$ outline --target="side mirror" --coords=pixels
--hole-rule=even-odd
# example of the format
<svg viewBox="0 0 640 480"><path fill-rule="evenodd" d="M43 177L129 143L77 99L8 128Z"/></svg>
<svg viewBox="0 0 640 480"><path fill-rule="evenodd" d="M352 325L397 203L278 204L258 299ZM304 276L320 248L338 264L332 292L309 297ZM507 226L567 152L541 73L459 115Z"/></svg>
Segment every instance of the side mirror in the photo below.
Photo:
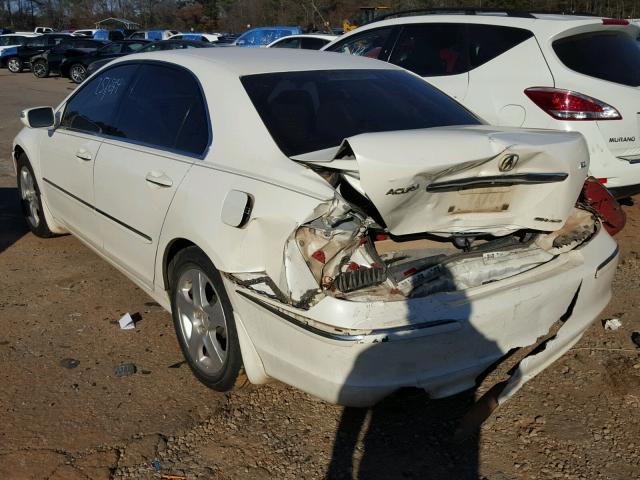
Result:
<svg viewBox="0 0 640 480"><path fill-rule="evenodd" d="M36 108L27 109L22 111L20 117L21 120L24 125L30 128L46 128L53 127L55 123L54 111L52 107L34 107Z"/></svg>

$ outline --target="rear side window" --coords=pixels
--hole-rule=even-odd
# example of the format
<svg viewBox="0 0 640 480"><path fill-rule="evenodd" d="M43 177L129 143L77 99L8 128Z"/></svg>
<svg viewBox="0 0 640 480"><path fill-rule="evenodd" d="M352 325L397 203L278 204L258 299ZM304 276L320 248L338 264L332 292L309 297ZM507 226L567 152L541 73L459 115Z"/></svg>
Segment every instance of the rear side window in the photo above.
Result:
<svg viewBox="0 0 640 480"><path fill-rule="evenodd" d="M209 142L209 132L207 116L203 97L198 84L193 76L185 70L157 65L141 65L137 81L133 88L128 90L114 124L116 128L112 135L157 147L177 150L197 155L203 154Z"/></svg>
<svg viewBox="0 0 640 480"><path fill-rule="evenodd" d="M284 38L286 39L280 41L275 44L274 44L272 48L291 48L296 49L300 48L300 39L298 38L292 38L288 39Z"/></svg>
<svg viewBox="0 0 640 480"><path fill-rule="evenodd" d="M99 53L105 55L116 54L121 53L121 52L123 45L119 43L112 43L108 45L99 49Z"/></svg>
<svg viewBox="0 0 640 480"><path fill-rule="evenodd" d="M397 42L389 61L422 76L439 76L460 74L469 71L469 65L466 51L465 24L429 23L427 24L409 25L404 27Z"/></svg>
<svg viewBox="0 0 640 480"><path fill-rule="evenodd" d="M608 81L635 87L640 86L640 50L635 39L621 32L592 32L572 36L556 40L553 44L553 48L560 61L570 69L582 74Z"/></svg>
<svg viewBox="0 0 640 480"><path fill-rule="evenodd" d="M385 47L391 35L392 27L371 30L351 36L343 41L336 44L326 50L330 51L362 56L377 59L383 58Z"/></svg>
<svg viewBox="0 0 640 480"><path fill-rule="evenodd" d="M469 59L471 68L475 68L488 62L520 44L533 36L532 32L528 30L510 27L491 25L468 24Z"/></svg>
<svg viewBox="0 0 640 480"><path fill-rule="evenodd" d="M320 49L330 41L324 39L318 38L310 38L306 37L302 38L301 45L301 49L318 50Z"/></svg>
<svg viewBox="0 0 640 480"><path fill-rule="evenodd" d="M114 135L117 131L112 122L120 101L131 86L135 73L138 67L133 65L127 65L113 68L97 76L81 86L77 94L73 96L67 104L61 122L61 126L68 129L95 134Z"/></svg>
<svg viewBox="0 0 640 480"><path fill-rule="evenodd" d="M241 81L261 118L276 143L285 155L292 156L338 146L344 138L362 133L416 129L454 125L473 125L481 123L474 115L446 95L415 76L399 70L337 70L333 71L309 71L261 74L242 77Z"/></svg>

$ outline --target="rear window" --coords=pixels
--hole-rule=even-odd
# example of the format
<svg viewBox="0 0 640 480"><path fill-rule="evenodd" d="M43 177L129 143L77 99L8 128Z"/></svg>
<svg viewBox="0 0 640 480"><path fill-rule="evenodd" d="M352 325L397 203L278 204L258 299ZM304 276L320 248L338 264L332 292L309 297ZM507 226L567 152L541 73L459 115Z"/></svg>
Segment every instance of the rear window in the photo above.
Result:
<svg viewBox="0 0 640 480"><path fill-rule="evenodd" d="M640 85L640 49L633 38L621 32L592 32L560 39L553 42L553 49L563 64L572 70L582 74L608 81L635 87Z"/></svg>
<svg viewBox="0 0 640 480"><path fill-rule="evenodd" d="M389 70L335 70L323 71L289 72L253 75L242 77L241 81L260 116L276 143L286 156L292 156L338 146L344 138L363 133L415 129L455 125L475 125L481 123L477 117L446 95L420 79L406 72Z"/></svg>

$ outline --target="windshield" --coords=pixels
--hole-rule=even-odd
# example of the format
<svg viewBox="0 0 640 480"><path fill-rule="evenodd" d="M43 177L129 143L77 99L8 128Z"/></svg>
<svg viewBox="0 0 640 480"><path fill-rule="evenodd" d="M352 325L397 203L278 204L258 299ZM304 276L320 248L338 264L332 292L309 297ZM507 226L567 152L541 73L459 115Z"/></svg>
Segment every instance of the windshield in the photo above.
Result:
<svg viewBox="0 0 640 480"><path fill-rule="evenodd" d="M622 32L605 32L600 31L582 34L560 39L553 43L553 48L558 57L568 68L582 74L609 81L635 87L640 85L640 49L635 39Z"/></svg>
<svg viewBox="0 0 640 480"><path fill-rule="evenodd" d="M251 30L243 34L237 39L236 44L241 45L253 46L262 45L267 45L282 37L292 34L291 31L284 29L258 29L256 30Z"/></svg>
<svg viewBox="0 0 640 480"><path fill-rule="evenodd" d="M332 70L261 74L242 77L241 81L255 107L274 140L286 156L293 156L340 145L344 138L363 133L427 128L443 126L481 124L480 120L454 100L424 81L406 72L393 70Z"/></svg>

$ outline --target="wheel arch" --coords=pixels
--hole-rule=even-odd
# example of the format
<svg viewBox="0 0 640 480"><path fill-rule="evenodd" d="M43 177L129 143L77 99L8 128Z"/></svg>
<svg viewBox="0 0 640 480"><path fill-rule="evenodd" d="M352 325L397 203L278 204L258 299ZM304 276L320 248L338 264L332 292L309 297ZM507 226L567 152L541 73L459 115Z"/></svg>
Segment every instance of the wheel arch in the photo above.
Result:
<svg viewBox="0 0 640 480"><path fill-rule="evenodd" d="M28 146L29 143L38 142L36 137L37 133L35 129L24 128L17 136L13 146L12 160L15 173L17 179L18 173L18 167L17 162L20 155L24 154L31 167L40 191L43 211L48 225L51 232L60 235L69 233L67 228L62 224L56 220L49 207L46 196L42 189L42 174L40 162L40 158Z"/></svg>
<svg viewBox="0 0 640 480"><path fill-rule="evenodd" d="M168 243L164 251L162 261L162 286L165 291L169 290L170 286L168 269L171 262L180 251L192 246L198 248L204 252L204 250L194 242L185 238L175 238Z"/></svg>
<svg viewBox="0 0 640 480"><path fill-rule="evenodd" d="M266 372L261 358L257 351L255 346L245 327L244 322L240 314L235 308L234 302L229 292L227 292L231 301L233 312L236 322L236 327L241 353L242 363L246 376L251 383L256 384L262 384L270 382L270 378ZM208 252L195 242L183 237L177 237L168 242L164 250L162 261L162 287L165 291L169 291L170 287L169 280L169 266L171 262L180 251L190 247L195 247L201 250L216 267L215 262Z"/></svg>

